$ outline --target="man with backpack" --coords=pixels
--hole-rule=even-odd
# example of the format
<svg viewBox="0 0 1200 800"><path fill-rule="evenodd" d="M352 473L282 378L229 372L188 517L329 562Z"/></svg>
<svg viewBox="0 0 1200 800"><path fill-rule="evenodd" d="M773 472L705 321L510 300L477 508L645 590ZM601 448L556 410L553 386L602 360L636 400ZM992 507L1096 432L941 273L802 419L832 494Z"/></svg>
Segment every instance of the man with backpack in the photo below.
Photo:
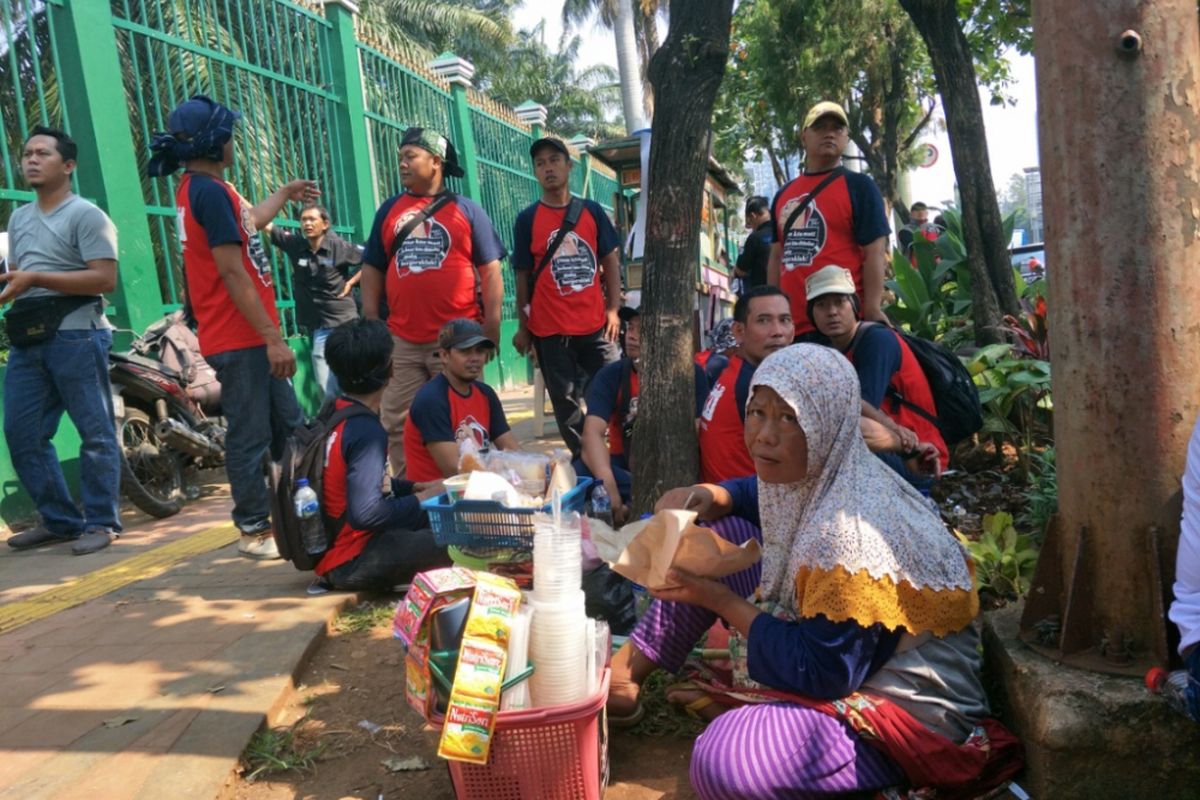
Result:
<svg viewBox="0 0 1200 800"><path fill-rule="evenodd" d="M323 473L317 491L330 545L313 570L329 587L351 591L386 591L411 579L414 573L450 563L444 548L436 544L420 499L441 492L441 482L418 484L396 478L386 479L388 437L377 415L392 371L393 339L383 322L357 319L334 328L326 343L326 359L342 391L329 410L333 424L318 445L324 453Z"/></svg>
<svg viewBox="0 0 1200 800"><path fill-rule="evenodd" d="M820 332L852 362L859 377L863 401L884 412L896 424L915 432L921 445L904 454L881 452L876 454L917 488L927 492L932 482L930 471L935 476L948 465L949 454L938 420L938 409L927 377L912 350L901 334L885 325L859 320L860 306L850 271L831 264L812 274L806 282L808 312Z"/></svg>
<svg viewBox="0 0 1200 800"><path fill-rule="evenodd" d="M429 128L412 127L403 133L399 156L403 192L386 200L377 212L364 254L361 287L365 318L380 319L381 301L386 298L387 324L395 343L393 355L394 375L382 400L381 420L389 435L389 457L395 474L404 475L406 464L402 431L414 396L419 388L442 370L437 341L439 329L451 319L466 318L480 322L489 340L498 341L504 289L499 261L508 254L483 208L470 199L445 190L445 177L463 177L454 146L441 134Z"/></svg>
<svg viewBox="0 0 1200 800"><path fill-rule="evenodd" d="M614 519L620 525L628 517L627 504L632 497L630 455L638 406L640 347L640 292L630 292L624 307L620 309L619 318L624 324L623 344L625 357L602 368L596 375L587 391L587 414L583 426L581 458L573 463L579 476L593 477L603 484L611 500ZM695 376L696 418L700 416L708 391L707 380L701 366L693 364Z"/></svg>
<svg viewBox="0 0 1200 800"><path fill-rule="evenodd" d="M826 101L815 104L807 113L800 136L805 155L805 170L777 193L770 209L774 235L767 271L767 283L782 288L791 299L797 341L821 341L807 313L805 278L830 263L849 267L864 320L886 320L881 307L887 261L889 228L880 191L869 175L847 171L840 163L849 141L848 118L839 104Z"/></svg>
<svg viewBox="0 0 1200 800"><path fill-rule="evenodd" d="M584 387L602 367L617 360L618 312L621 284L618 237L607 215L596 202L571 196L569 184L572 161L567 147L559 139L549 137L536 140L530 150L535 174L542 190L542 198L522 211L515 220L513 261L519 328L513 338L513 345L522 355L534 350L552 403L559 432L574 458L579 456L583 417L582 400Z"/></svg>

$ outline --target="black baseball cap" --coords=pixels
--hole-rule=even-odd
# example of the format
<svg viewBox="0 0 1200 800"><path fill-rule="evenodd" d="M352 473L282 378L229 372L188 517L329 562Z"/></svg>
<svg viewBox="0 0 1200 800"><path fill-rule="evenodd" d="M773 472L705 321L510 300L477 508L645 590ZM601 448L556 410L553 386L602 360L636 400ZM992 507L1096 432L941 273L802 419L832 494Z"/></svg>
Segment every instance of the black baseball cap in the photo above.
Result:
<svg viewBox="0 0 1200 800"><path fill-rule="evenodd" d="M410 127L404 131L401 142L400 147L411 145L419 146L442 159L445 175L452 177L463 177L465 173L458 160L456 150L451 142L440 132L430 128Z"/></svg>
<svg viewBox="0 0 1200 800"><path fill-rule="evenodd" d="M620 320L627 322L641 315L640 307L641 301L641 290L633 290L626 293L624 304L618 311L618 315Z"/></svg>
<svg viewBox="0 0 1200 800"><path fill-rule="evenodd" d="M530 148L530 154L531 158L536 156L537 152L544 147L549 147L561 153L569 160L571 156L570 152L566 145L559 139L554 137L544 137L535 141Z"/></svg>
<svg viewBox="0 0 1200 800"><path fill-rule="evenodd" d="M463 318L457 318L446 323L439 332L438 339L438 347L445 350L456 349L468 349L480 344L484 344L493 349L496 347L495 343L485 335L481 325L476 321Z"/></svg>

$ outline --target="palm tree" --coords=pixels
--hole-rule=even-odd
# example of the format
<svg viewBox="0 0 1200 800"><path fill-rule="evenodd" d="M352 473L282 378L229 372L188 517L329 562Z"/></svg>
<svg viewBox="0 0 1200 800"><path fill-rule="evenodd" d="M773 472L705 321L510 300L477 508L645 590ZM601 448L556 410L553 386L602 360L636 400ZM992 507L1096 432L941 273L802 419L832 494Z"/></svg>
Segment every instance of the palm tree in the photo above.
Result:
<svg viewBox="0 0 1200 800"><path fill-rule="evenodd" d="M564 0L562 18L566 26L580 25L598 13L601 23L613 31L617 41L618 67L621 72L621 82L627 127L641 127L630 118L641 116L632 111L638 104L634 91L632 52L636 52L638 74L641 85L641 104L647 118L653 116L653 90L648 77L649 62L659 45L657 21L659 14L669 14L669 0ZM633 10L629 16L623 12ZM627 19L632 16L632 26Z"/></svg>
<svg viewBox="0 0 1200 800"><path fill-rule="evenodd" d="M480 61L487 53L506 47L511 40L510 13L521 0L362 0L359 6L359 28L372 38L385 43L390 50L416 63L426 63L445 50L450 50L470 61Z"/></svg>

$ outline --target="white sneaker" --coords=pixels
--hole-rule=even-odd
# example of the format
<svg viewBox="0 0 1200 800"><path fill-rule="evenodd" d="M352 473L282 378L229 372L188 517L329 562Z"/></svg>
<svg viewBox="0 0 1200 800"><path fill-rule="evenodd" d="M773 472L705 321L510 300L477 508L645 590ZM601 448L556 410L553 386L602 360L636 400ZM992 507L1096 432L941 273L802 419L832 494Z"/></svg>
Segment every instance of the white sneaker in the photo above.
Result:
<svg viewBox="0 0 1200 800"><path fill-rule="evenodd" d="M272 533L269 531L258 534L241 534L238 549L239 554L245 557L260 560L272 560L281 558Z"/></svg>

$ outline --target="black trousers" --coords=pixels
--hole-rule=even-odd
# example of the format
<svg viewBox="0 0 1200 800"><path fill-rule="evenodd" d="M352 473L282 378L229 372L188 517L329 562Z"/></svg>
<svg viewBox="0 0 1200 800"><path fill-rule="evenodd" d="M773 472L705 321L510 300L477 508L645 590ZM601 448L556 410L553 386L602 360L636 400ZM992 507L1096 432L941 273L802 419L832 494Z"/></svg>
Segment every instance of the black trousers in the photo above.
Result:
<svg viewBox="0 0 1200 800"><path fill-rule="evenodd" d="M602 367L617 360L620 356L616 344L604 340L603 328L592 334L577 336L534 337L534 346L547 391L550 396L558 429L573 458L578 458L581 451L581 436L584 416L582 403L587 384Z"/></svg>
<svg viewBox="0 0 1200 800"><path fill-rule="evenodd" d="M324 577L336 589L350 591L387 591L400 584L408 583L416 573L443 566L449 566L451 562L444 547L436 544L432 530L386 529L372 534L362 552L353 559L329 571Z"/></svg>

